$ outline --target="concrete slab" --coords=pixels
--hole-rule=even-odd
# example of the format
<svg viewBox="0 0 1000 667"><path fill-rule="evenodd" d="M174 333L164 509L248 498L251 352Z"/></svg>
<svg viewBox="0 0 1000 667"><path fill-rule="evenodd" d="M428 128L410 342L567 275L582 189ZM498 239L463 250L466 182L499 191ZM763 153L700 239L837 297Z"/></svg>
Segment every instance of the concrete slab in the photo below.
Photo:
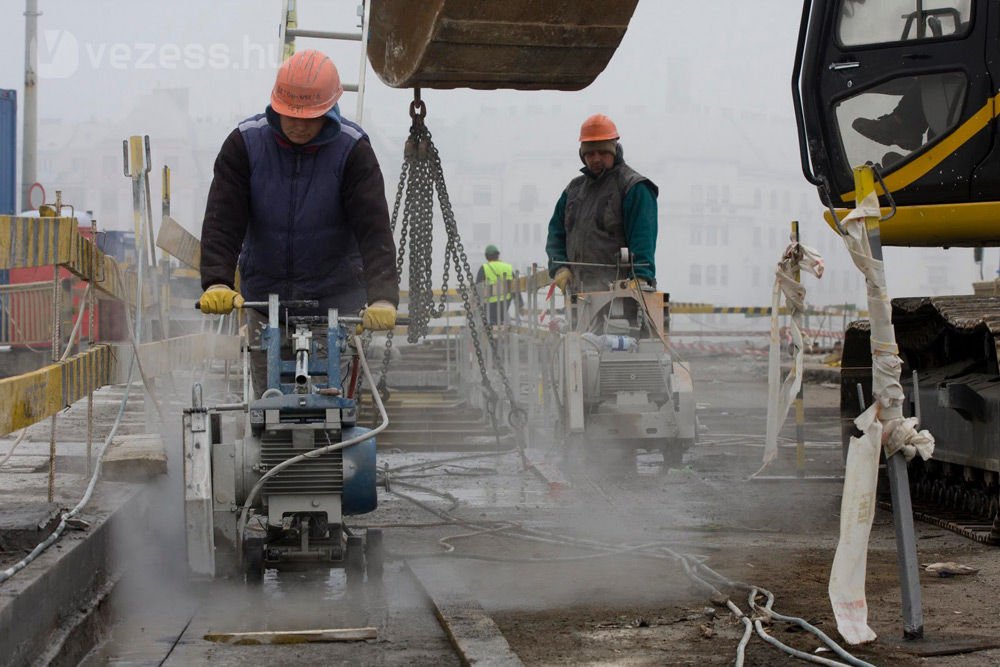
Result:
<svg viewBox="0 0 1000 667"><path fill-rule="evenodd" d="M0 506L0 551L11 552L29 550L42 541L59 523L60 509L59 504L40 501L16 501Z"/></svg>
<svg viewBox="0 0 1000 667"><path fill-rule="evenodd" d="M32 664L43 657L45 663L75 664L89 651L99 635L91 625L101 615L95 613L117 579L122 564L115 556L114 535L144 515L146 510L142 488L137 486L102 482L96 490L91 502L79 516L90 525L87 530L67 530L61 539L25 568L0 585L0 663L13 667ZM44 496L44 475L6 475L5 480L32 477ZM5 567L13 564L8 555Z"/></svg>
<svg viewBox="0 0 1000 667"><path fill-rule="evenodd" d="M30 498L46 500L48 483L47 474L47 459L39 459L37 465L27 468L18 467L13 469L4 468L3 473L0 477L0 503L7 504L23 501ZM62 502L64 506L76 504L68 490L81 488L81 493L76 496L77 500L82 494L82 475L78 472L62 472L57 465L55 480L56 494L56 502ZM79 469L83 470L83 465L79 465ZM60 490L67 490L65 494Z"/></svg>
<svg viewBox="0 0 1000 667"><path fill-rule="evenodd" d="M167 456L162 438L158 433L115 437L109 445L103 459L104 475L107 479L121 481L142 481L167 472Z"/></svg>
<svg viewBox="0 0 1000 667"><path fill-rule="evenodd" d="M31 530L35 531L42 530L54 519L58 519L59 504L54 503L35 501L26 501L21 503L7 504L0 508L0 536L7 531Z"/></svg>

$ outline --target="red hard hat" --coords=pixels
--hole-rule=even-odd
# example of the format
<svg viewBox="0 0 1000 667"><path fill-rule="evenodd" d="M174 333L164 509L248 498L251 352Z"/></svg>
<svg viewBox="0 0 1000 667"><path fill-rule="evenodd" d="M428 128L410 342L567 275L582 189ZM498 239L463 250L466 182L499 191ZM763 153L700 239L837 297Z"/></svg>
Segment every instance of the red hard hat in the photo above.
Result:
<svg viewBox="0 0 1000 667"><path fill-rule="evenodd" d="M320 118L337 103L344 91L337 68L329 57L315 50L305 50L296 53L283 63L278 73L271 95L271 106L278 114L299 118Z"/></svg>
<svg viewBox="0 0 1000 667"><path fill-rule="evenodd" d="M587 118L583 123L581 127L579 141L584 142L615 140L619 139L619 135L616 127L613 121L607 116L603 114L594 114Z"/></svg>

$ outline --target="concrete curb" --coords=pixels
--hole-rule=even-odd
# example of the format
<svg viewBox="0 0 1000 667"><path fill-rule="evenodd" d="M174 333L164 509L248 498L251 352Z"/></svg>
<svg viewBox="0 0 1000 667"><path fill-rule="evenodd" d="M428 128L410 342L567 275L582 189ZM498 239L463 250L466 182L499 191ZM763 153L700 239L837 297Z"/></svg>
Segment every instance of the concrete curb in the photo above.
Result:
<svg viewBox="0 0 1000 667"><path fill-rule="evenodd" d="M433 604L436 616L456 651L463 666L492 667L522 667L523 663L513 651L492 618L484 611L479 602L460 586L453 575L449 575L440 568L432 565L407 562L407 566Z"/></svg>
<svg viewBox="0 0 1000 667"><path fill-rule="evenodd" d="M146 512L142 488L132 485L102 483L92 502L94 508L80 516L93 523L86 532L67 531L63 537L27 567L0 586L0 663L11 667L36 664L75 665L98 642L106 605L102 605L118 578L123 563L115 556L115 536L126 530Z"/></svg>

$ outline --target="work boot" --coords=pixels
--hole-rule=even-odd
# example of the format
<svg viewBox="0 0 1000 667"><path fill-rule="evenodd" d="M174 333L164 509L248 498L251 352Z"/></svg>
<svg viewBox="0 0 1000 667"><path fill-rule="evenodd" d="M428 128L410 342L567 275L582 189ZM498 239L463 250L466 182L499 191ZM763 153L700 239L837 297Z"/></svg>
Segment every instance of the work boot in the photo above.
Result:
<svg viewBox="0 0 1000 667"><path fill-rule="evenodd" d="M924 128L918 128L896 113L890 113L876 119L860 118L855 119L852 124L853 129L863 136L886 146L897 145L907 150L917 150L923 143Z"/></svg>

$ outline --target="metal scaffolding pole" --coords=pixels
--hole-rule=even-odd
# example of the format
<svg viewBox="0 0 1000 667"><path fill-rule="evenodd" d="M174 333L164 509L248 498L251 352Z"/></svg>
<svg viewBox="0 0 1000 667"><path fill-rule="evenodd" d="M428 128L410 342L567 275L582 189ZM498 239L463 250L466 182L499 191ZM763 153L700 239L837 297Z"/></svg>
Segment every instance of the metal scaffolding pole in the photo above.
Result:
<svg viewBox="0 0 1000 667"><path fill-rule="evenodd" d="M37 0L25 0L25 72L23 96L22 163L20 211L30 207L30 189L37 179L36 157L37 149L37 26L39 13Z"/></svg>

